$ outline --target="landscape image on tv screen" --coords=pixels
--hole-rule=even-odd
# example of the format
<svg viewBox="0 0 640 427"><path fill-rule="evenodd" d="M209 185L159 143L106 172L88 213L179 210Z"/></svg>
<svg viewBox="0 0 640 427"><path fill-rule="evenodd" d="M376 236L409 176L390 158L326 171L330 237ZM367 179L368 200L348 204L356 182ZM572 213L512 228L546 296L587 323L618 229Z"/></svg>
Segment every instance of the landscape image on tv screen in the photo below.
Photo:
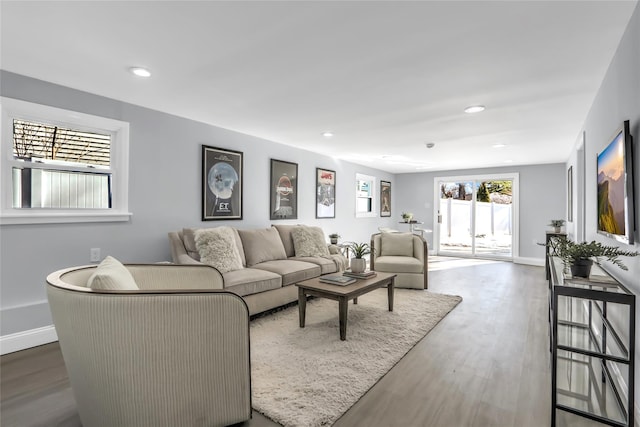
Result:
<svg viewBox="0 0 640 427"><path fill-rule="evenodd" d="M625 194L625 156L624 137L623 132L620 132L603 152L598 155L597 167L598 230L615 235L625 235L625 205L626 201Z"/></svg>

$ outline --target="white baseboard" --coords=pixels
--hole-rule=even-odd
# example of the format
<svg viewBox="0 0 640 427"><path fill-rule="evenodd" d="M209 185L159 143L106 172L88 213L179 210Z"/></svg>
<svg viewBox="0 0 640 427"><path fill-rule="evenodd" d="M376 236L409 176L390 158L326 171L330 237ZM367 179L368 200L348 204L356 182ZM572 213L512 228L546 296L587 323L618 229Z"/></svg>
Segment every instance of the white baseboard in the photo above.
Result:
<svg viewBox="0 0 640 427"><path fill-rule="evenodd" d="M536 266L540 266L544 267L545 263L544 259L537 258L523 257L513 257L513 262L517 264L522 264Z"/></svg>
<svg viewBox="0 0 640 427"><path fill-rule="evenodd" d="M53 325L48 326L20 332L0 337L0 354L4 355L10 353L54 342L58 340L57 334Z"/></svg>

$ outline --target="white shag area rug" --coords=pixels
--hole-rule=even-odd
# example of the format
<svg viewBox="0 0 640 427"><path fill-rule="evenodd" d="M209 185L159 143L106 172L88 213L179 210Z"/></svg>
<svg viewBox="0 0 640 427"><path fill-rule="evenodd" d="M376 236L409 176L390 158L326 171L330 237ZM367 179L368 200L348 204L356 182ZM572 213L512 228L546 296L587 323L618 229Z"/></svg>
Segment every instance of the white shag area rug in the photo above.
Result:
<svg viewBox="0 0 640 427"><path fill-rule="evenodd" d="M254 409L284 426L306 427L331 425L345 412L385 374L422 338L461 301L462 297L407 289L395 289L394 312L388 312L387 291L384 287L358 298L358 304L349 303L346 342L339 339L338 302L325 299L313 299L307 303L305 328L299 328L298 305L251 321L252 404Z"/></svg>

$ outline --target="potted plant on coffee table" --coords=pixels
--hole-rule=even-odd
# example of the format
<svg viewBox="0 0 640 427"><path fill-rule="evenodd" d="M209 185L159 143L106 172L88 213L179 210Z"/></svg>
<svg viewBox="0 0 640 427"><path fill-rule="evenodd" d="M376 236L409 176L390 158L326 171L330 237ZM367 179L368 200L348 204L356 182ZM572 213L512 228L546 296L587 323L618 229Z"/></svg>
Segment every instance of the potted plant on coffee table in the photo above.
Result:
<svg viewBox="0 0 640 427"><path fill-rule="evenodd" d="M371 249L368 243L347 242L346 246L353 255L350 262L351 271L355 273L363 273L366 269L366 259L362 258L366 255L371 254Z"/></svg>
<svg viewBox="0 0 640 427"><path fill-rule="evenodd" d="M565 266L569 266L574 277L581 277L588 278L590 273L591 267L594 261L598 262L602 259L605 259L622 269L627 271L627 268L618 257L625 256L631 257L640 255L640 252L625 251L616 246L607 246L596 241L576 243L568 239L557 239L550 243L554 253L562 259Z"/></svg>

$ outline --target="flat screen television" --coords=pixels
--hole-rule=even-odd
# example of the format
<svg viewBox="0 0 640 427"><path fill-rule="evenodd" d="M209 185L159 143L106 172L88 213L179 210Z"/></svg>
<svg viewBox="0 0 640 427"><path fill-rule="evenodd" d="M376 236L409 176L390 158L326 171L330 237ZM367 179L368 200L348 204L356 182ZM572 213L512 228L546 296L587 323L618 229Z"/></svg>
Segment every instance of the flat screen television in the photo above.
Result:
<svg viewBox="0 0 640 427"><path fill-rule="evenodd" d="M615 133L604 150L597 155L597 233L616 239L620 242L633 245L635 225L633 174L633 143L629 128L629 121L625 121Z"/></svg>

